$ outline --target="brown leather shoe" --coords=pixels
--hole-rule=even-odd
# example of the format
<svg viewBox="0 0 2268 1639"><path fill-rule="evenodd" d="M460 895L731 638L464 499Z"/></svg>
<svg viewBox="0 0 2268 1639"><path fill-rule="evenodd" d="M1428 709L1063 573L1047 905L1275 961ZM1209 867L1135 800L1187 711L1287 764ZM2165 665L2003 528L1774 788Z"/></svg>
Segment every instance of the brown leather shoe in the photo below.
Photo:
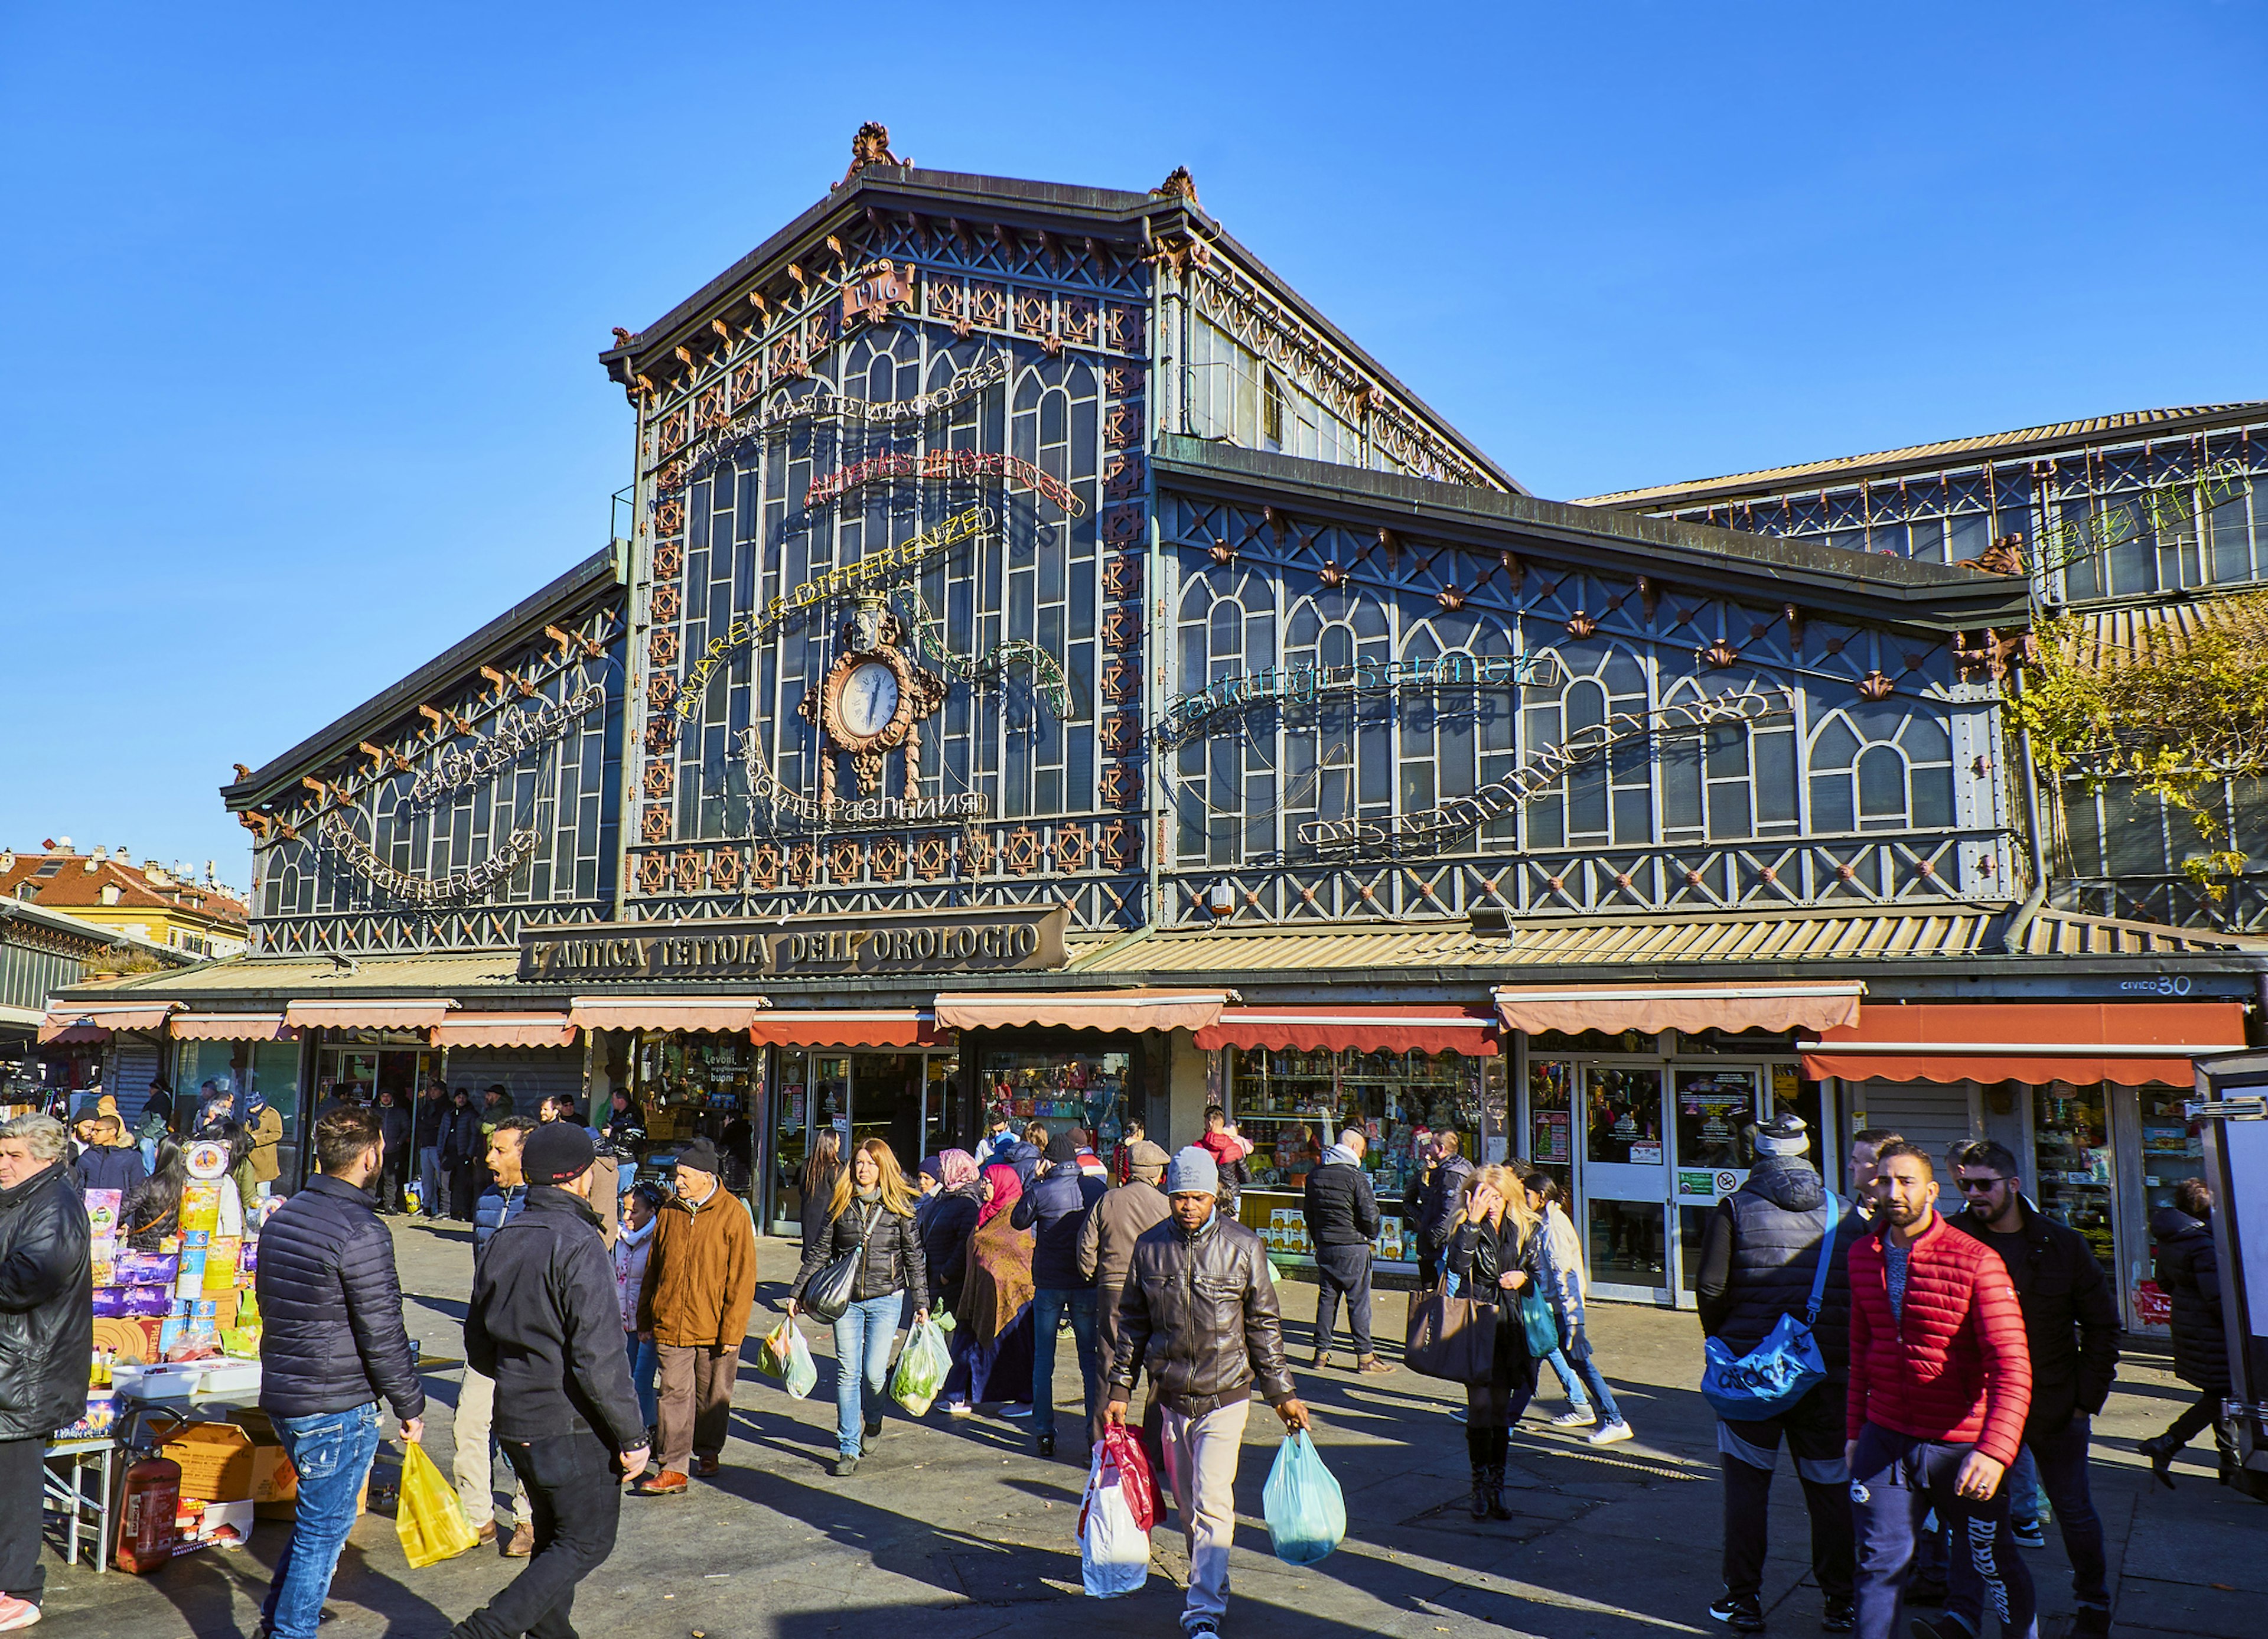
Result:
<svg viewBox="0 0 2268 1639"><path fill-rule="evenodd" d="M1329 1353L1318 1350L1312 1357L1310 1369L1318 1371L1330 1369L1331 1362Z"/></svg>
<svg viewBox="0 0 2268 1639"><path fill-rule="evenodd" d="M704 1479L713 1478L721 1472L721 1462L719 1459L710 1457L696 1457L693 1471L694 1475Z"/></svg>
<svg viewBox="0 0 2268 1639"><path fill-rule="evenodd" d="M476 1529L475 1534L476 1543L482 1545L493 1542L497 1535L497 1527L492 1520L482 1525Z"/></svg>
<svg viewBox="0 0 2268 1639"><path fill-rule="evenodd" d="M534 1553L534 1538L531 1522L523 1521L517 1525L510 1540L502 1551L504 1557L529 1558Z"/></svg>
<svg viewBox="0 0 2268 1639"><path fill-rule="evenodd" d="M662 1496L683 1494L688 1488L689 1481L685 1474L665 1469L656 1474L641 1479L630 1488L636 1494L643 1496Z"/></svg>
<svg viewBox="0 0 2268 1639"><path fill-rule="evenodd" d="M1391 1374L1395 1369L1392 1364L1384 1361L1373 1354L1361 1358L1353 1369L1359 1373L1377 1375Z"/></svg>

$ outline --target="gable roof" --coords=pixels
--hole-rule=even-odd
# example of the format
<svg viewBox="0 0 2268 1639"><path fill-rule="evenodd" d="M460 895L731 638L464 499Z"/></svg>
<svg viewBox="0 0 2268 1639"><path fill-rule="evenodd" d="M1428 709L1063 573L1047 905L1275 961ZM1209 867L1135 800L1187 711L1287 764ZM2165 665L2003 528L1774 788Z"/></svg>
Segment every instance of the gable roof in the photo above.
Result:
<svg viewBox="0 0 2268 1639"><path fill-rule="evenodd" d="M2159 436L2196 432L2268 415L2268 400L2228 403L2132 411L1709 478L1613 492L1585 498L1575 504L1604 507L1664 507L1785 490L1800 481L1816 479L1837 487L1868 477L1895 475L1902 471L1933 470L1967 457L1997 459L2038 456L2101 442L2113 434L2133 433Z"/></svg>
<svg viewBox="0 0 2268 1639"><path fill-rule="evenodd" d="M223 888L176 878L168 886L157 884L140 869L117 860L72 854L17 854L9 869L0 872L0 900L34 904L46 910L67 913L78 908L139 908L201 918L242 931L248 930L248 908ZM114 907L107 904L101 894L106 886L118 889ZM60 868L43 877L39 873L49 863ZM23 888L33 888L28 901L23 899Z"/></svg>
<svg viewBox="0 0 2268 1639"><path fill-rule="evenodd" d="M380 693L241 779L221 788L222 799L232 811L254 807L280 787L295 782L303 770L335 758L340 751L377 733L448 685L471 673L497 652L529 641L563 614L585 604L600 591L622 583L614 546L597 552Z"/></svg>
<svg viewBox="0 0 2268 1639"><path fill-rule="evenodd" d="M1160 486L1278 505L1303 494L1325 508L1403 532L1497 550L1507 532L1562 548L1579 561L1753 597L1764 587L1820 614L1904 622L1945 632L2029 621L2027 584L2021 576L1994 576L1970 569L1566 503L1558 503L1238 448L1178 435L1160 439L1154 463Z"/></svg>
<svg viewBox="0 0 2268 1639"><path fill-rule="evenodd" d="M710 317L786 265L820 252L828 233L868 211L899 210L946 217L956 209L982 210L989 219L1038 228L1069 216L1130 231L1146 246L1160 234L1182 231L1229 254L1275 296L1330 339L1360 370L1421 416L1470 460L1518 494L1527 489L1223 228L1193 200L1135 192L874 164L865 167L624 343L598 355L611 378L628 386L644 365L703 334Z"/></svg>

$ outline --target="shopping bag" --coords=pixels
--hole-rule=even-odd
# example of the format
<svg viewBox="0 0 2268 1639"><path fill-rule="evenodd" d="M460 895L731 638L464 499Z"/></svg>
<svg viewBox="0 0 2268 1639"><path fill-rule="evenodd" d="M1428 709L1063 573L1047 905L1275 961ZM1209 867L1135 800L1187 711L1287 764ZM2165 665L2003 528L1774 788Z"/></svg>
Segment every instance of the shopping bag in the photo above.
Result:
<svg viewBox="0 0 2268 1639"><path fill-rule="evenodd" d="M791 1337L796 1329L792 1319L784 1316L761 1340L756 1358L757 1370L768 1375L784 1378L788 1369Z"/></svg>
<svg viewBox="0 0 2268 1639"><path fill-rule="evenodd" d="M1489 1381L1492 1371L1499 1313L1496 1305L1449 1293L1446 1287L1435 1287L1417 1294L1409 1307L1403 1363L1420 1374L1468 1385Z"/></svg>
<svg viewBox="0 0 2268 1639"><path fill-rule="evenodd" d="M815 1273L806 1285L799 1301L801 1308L821 1323L830 1325L847 1311L852 1297L864 1249L855 1246Z"/></svg>
<svg viewBox="0 0 2268 1639"><path fill-rule="evenodd" d="M1138 1441L1122 1427L1112 1426L1094 1450L1086 1495L1078 1525L1085 1591L1091 1597L1115 1598L1138 1591L1145 1584L1151 1554L1149 1531L1155 1512L1138 1512L1138 1504L1153 1504L1154 1495Z"/></svg>
<svg viewBox="0 0 2268 1639"><path fill-rule="evenodd" d="M418 1569L460 1554L476 1545L476 1534L461 1512L455 1493L419 1444L408 1444L403 1460L396 1518L397 1533L410 1568Z"/></svg>
<svg viewBox="0 0 2268 1639"><path fill-rule="evenodd" d="M1283 1441L1263 1489L1264 1517L1277 1556L1289 1563L1301 1565L1314 1563L1334 1551L1345 1534L1345 1510L1340 1488L1326 1468L1306 1431L1298 1430Z"/></svg>
<svg viewBox="0 0 2268 1639"><path fill-rule="evenodd" d="M1543 1360L1562 1347L1557 1312L1547 1299L1532 1289L1521 1296L1519 1301L1519 1312L1528 1351L1534 1359Z"/></svg>
<svg viewBox="0 0 2268 1639"><path fill-rule="evenodd" d="M943 1333L954 1324L949 1314L933 1319L925 1311L918 1312L899 1358L891 1384L891 1396L912 1416L922 1417L930 1408L951 1370L951 1353Z"/></svg>
<svg viewBox="0 0 2268 1639"><path fill-rule="evenodd" d="M788 1341L785 1368L783 1375L784 1391L792 1398L800 1400L810 1395L817 1381L817 1373L808 1346L799 1329L791 1326Z"/></svg>

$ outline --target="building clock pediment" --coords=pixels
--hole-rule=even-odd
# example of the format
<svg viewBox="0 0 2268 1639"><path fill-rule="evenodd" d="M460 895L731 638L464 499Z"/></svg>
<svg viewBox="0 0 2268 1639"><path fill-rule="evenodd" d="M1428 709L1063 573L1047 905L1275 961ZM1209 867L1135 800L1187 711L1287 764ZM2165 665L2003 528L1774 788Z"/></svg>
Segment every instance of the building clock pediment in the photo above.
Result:
<svg viewBox="0 0 2268 1639"><path fill-rule="evenodd" d="M841 652L824 675L806 694L798 708L799 716L819 727L829 746L821 768L821 802L830 804L836 799L836 752L849 757L860 795L880 795L887 752L903 749L906 789L917 787L921 724L940 709L947 695L945 679L917 664L903 650L908 633L896 616L877 607L861 607L843 630Z"/></svg>

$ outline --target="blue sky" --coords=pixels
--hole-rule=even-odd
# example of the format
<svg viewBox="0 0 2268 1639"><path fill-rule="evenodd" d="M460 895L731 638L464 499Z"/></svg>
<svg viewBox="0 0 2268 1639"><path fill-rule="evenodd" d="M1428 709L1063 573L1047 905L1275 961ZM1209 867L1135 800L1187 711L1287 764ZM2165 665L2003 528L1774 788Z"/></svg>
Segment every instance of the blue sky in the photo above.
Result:
<svg viewBox="0 0 2268 1639"><path fill-rule="evenodd" d="M235 761L259 765L604 543L610 492L629 478L630 412L593 361L613 327L647 324L823 192L867 117L924 165L1134 188L1188 164L1211 213L1539 494L1566 496L2140 407L2268 397L2261 276L2268 245L2268 11L2168 0L2146 7L2089 5L892 6L12 7L0 21L0 170L12 219L0 277L11 335L0 425L10 617L0 628L0 846L62 835L250 875L246 840L214 795Z"/></svg>

